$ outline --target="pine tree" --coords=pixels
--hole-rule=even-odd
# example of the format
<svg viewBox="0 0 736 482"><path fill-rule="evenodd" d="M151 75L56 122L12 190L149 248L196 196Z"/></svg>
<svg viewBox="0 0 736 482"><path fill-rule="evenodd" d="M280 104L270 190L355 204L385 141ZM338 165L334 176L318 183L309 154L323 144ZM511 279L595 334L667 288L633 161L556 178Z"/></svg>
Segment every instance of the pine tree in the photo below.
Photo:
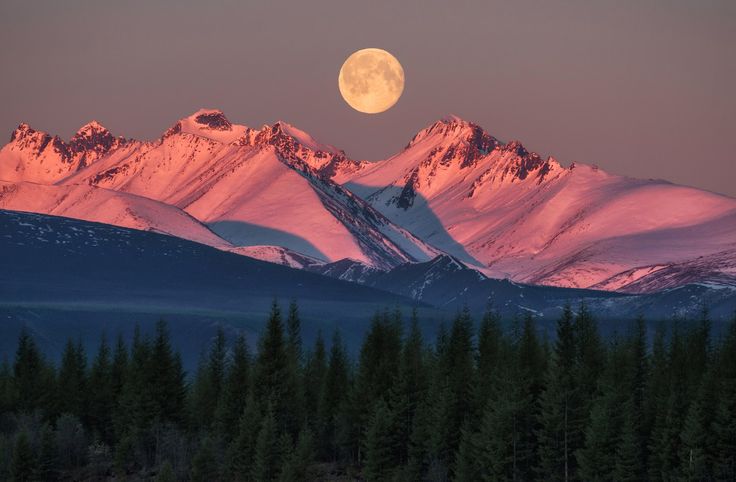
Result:
<svg viewBox="0 0 736 482"><path fill-rule="evenodd" d="M59 466L58 453L58 449L55 432L47 423L42 427L39 451L38 467L37 476L40 481L53 481L58 480L58 470Z"/></svg>
<svg viewBox="0 0 736 482"><path fill-rule="evenodd" d="M145 418L162 423L182 423L185 417L185 377L182 367L180 356L173 351L170 342L167 324L164 320L159 320L156 326L156 332L146 373L147 389L150 394L152 405L150 414Z"/></svg>
<svg viewBox="0 0 736 482"><path fill-rule="evenodd" d="M279 474L279 441L275 418L272 407L269 406L260 428L256 442L253 465L252 479L257 482L263 482L276 480Z"/></svg>
<svg viewBox="0 0 736 482"><path fill-rule="evenodd" d="M569 429L568 444L573 452L582 447L585 436L585 430L588 425L592 405L596 396L598 381L602 374L606 360L606 354L599 336L596 323L586 304L581 302L578 313L575 317L573 327L575 342L576 359L573 371L573 382L576 393L576 402L569 414Z"/></svg>
<svg viewBox="0 0 736 482"><path fill-rule="evenodd" d="M289 305L289 309L286 326L287 330L286 355L287 359L284 392L283 397L286 410L284 414L284 428L292 437L296 437L304 420L304 392L302 384L303 372L301 325L296 302L292 301Z"/></svg>
<svg viewBox="0 0 736 482"><path fill-rule="evenodd" d="M713 455L713 470L716 480L736 480L736 314L729 327L719 348L717 359L717 369L718 381L716 385L718 394L711 427L714 440L712 449Z"/></svg>
<svg viewBox="0 0 736 482"><path fill-rule="evenodd" d="M549 480L570 480L575 472L573 436L571 422L577 407L577 394L572 373L576 365L577 350L575 333L573 329L573 315L570 307L566 306L557 326L557 336L551 361L548 367L546 377L546 386L541 395L540 402L539 428L537 433L539 444L539 464L537 470L539 475Z"/></svg>
<svg viewBox="0 0 736 482"><path fill-rule="evenodd" d="M417 482L423 480L423 476L426 472L429 464L430 436L432 430L431 425L431 411L429 405L428 398L426 396L420 400L414 417L412 423L412 427L409 440L408 455L408 459L404 473L404 480Z"/></svg>
<svg viewBox="0 0 736 482"><path fill-rule="evenodd" d="M155 482L176 482L176 476L173 468L170 462L167 459L162 465L156 477Z"/></svg>
<svg viewBox="0 0 736 482"><path fill-rule="evenodd" d="M394 444L392 429L393 420L391 411L385 401L379 400L375 410L368 424L365 437L365 464L364 477L368 482L389 480L394 469L398 464L395 451L393 450Z"/></svg>
<svg viewBox="0 0 736 482"><path fill-rule="evenodd" d="M45 391L48 390L48 385L44 383L45 379L44 375L46 370L45 363L33 339L24 327L19 336L13 371L16 388L17 406L20 412L30 412L43 406L45 399Z"/></svg>
<svg viewBox="0 0 736 482"><path fill-rule="evenodd" d="M517 480L526 480L534 477L530 469L536 464L536 460L534 431L537 427L536 418L536 406L539 389L537 375L541 369L541 350L536 339L532 319L527 317L520 337L515 343L505 337L500 340L498 362L492 382L492 389L485 407L476 441L475 457L479 466L479 478L486 480L512 479Z"/></svg>
<svg viewBox="0 0 736 482"><path fill-rule="evenodd" d="M259 349L256 364L254 386L255 401L264 407L271 402L275 420L279 430L285 428L287 413L291 407L286 406L286 400L284 396L286 389L286 375L287 371L286 350L280 309L275 299L264 332L259 342Z"/></svg>
<svg viewBox="0 0 736 482"><path fill-rule="evenodd" d="M89 409L88 416L90 428L94 434L107 444L111 444L113 440L112 423L112 413L114 405L115 395L112 383L112 366L110 358L110 350L105 337L103 333L98 351L90 371L89 384L90 389L89 398Z"/></svg>
<svg viewBox="0 0 736 482"><path fill-rule="evenodd" d="M472 341L473 335L472 321L469 310L466 306L454 319L444 352L439 353L438 368L437 375L439 379L435 385L437 392L437 407L434 422L443 428L435 439L434 455L439 463L452 471L454 463L454 457L460 444L461 430L467 417L471 416L473 407L472 400L472 382L475 378L474 365L475 352Z"/></svg>
<svg viewBox="0 0 736 482"><path fill-rule="evenodd" d="M283 469L279 478L279 482L300 482L306 480L311 480L309 476L309 468L315 458L314 439L311 430L306 426L302 431L300 431L296 447L292 454L284 461Z"/></svg>
<svg viewBox="0 0 736 482"><path fill-rule="evenodd" d="M0 365L0 413L4 413L12 411L15 407L17 397L16 392L15 381L13 377L11 368L6 357Z"/></svg>
<svg viewBox="0 0 736 482"><path fill-rule="evenodd" d="M125 376L128 369L128 351L122 336L119 334L117 338L111 365L110 374L111 381L110 381L113 400L117 400L121 395L125 381Z"/></svg>
<svg viewBox="0 0 736 482"><path fill-rule="evenodd" d="M655 423L655 429L650 440L651 457L649 467L649 478L673 479L678 475L680 461L679 454L681 441L680 435L687 412L689 399L688 388L688 359L686 347L687 341L679 330L675 330L672 337L667 358L667 386L662 405L662 412L658 415L658 419Z"/></svg>
<svg viewBox="0 0 736 482"><path fill-rule="evenodd" d="M221 393L223 389L226 366L226 344L225 335L222 327L218 327L215 337L206 353L200 359L193 389L190 394L190 414L194 425L197 429L206 430L210 429L213 422L216 418L216 412L219 406Z"/></svg>
<svg viewBox="0 0 736 482"><path fill-rule="evenodd" d="M625 350L618 342L614 342L609 354L607 365L600 382L597 395L592 404L589 422L585 431L585 437L584 446L577 450L576 457L579 467L579 477L583 480L610 480L614 472L616 463L616 449L619 445L621 421L621 407L626 400L627 388L626 372L627 354Z"/></svg>
<svg viewBox="0 0 736 482"><path fill-rule="evenodd" d="M151 350L150 342L141 335L139 326L136 324L131 349L131 355L124 378L124 384L116 405L115 418L115 429L116 435L119 440L130 434L129 443L134 444L141 432L150 425L155 409L152 394L148 389L148 385Z"/></svg>
<svg viewBox="0 0 736 482"><path fill-rule="evenodd" d="M515 444L514 473L517 480L531 480L534 476L533 468L538 465L537 441L536 434L540 428L538 422L540 397L543 387L543 379L546 367L545 352L538 339L534 319L528 313L524 320L521 336L515 345L515 357L505 357L506 363L513 363L511 373L517 373L513 370L518 370L515 383L519 385L519 397L515 399L517 407L516 418L517 435L514 439ZM504 387L498 386L499 393Z"/></svg>
<svg viewBox="0 0 736 482"><path fill-rule="evenodd" d="M214 480L218 480L218 473L216 461L213 451L212 444L209 438L205 438L202 443L198 451L195 455L192 461L192 467L190 475L190 480L193 482L209 482Z"/></svg>
<svg viewBox="0 0 736 482"><path fill-rule="evenodd" d="M340 334L336 331L333 336L328 365L322 390L319 401L317 413L318 421L318 440L322 458L329 460L337 460L340 454L341 445L353 446L354 440L345 440L349 437L353 439L353 435L343 420L342 434L338 434L340 421L338 416L343 408L349 404L345 403L349 387L348 376L348 361Z"/></svg>
<svg viewBox="0 0 736 482"><path fill-rule="evenodd" d="M709 447L707 437L709 413L706 413L703 406L704 400L700 399L690 404L687 416L683 424L682 432L680 433L681 445L679 449L679 474L683 479L692 480L708 480L712 478L708 451Z"/></svg>
<svg viewBox="0 0 736 482"><path fill-rule="evenodd" d="M410 332L402 350L400 363L396 381L393 385L389 398L389 407L395 423L393 428L395 448L398 462L404 465L408 462L411 431L414 424L414 419L419 403L425 395L427 384L424 359L422 335L419 328L416 310L414 310L410 322Z"/></svg>
<svg viewBox="0 0 736 482"><path fill-rule="evenodd" d="M245 338L241 334L236 340L232 351L232 355L225 379L224 387L216 418L219 432L225 436L225 441L229 442L237 435L238 427L238 422L244 410L250 386L250 356Z"/></svg>
<svg viewBox="0 0 736 482"><path fill-rule="evenodd" d="M71 414L81 419L87 415L86 396L86 357L80 343L76 344L69 338L62 355L62 359L58 377L57 398L57 406L60 413L66 413Z"/></svg>
<svg viewBox="0 0 736 482"><path fill-rule="evenodd" d="M645 479L645 474L642 453L643 449L639 423L640 413L635 407L634 397L629 397L627 401L621 408L623 421L622 419L621 431L615 455L615 463L613 473L613 480L620 481L637 481Z"/></svg>
<svg viewBox="0 0 736 482"><path fill-rule="evenodd" d="M16 438L11 465L11 470L12 480L18 482L34 481L34 475L36 470L37 464L31 444L28 435L25 431L21 431Z"/></svg>
<svg viewBox="0 0 736 482"><path fill-rule="evenodd" d="M490 395L492 387L492 380L499 361L500 340L502 335L499 323L499 319L498 315L488 310L484 315L480 325L478 336L478 345L477 378L474 383L475 387L475 400L474 413L478 416L482 416L482 412Z"/></svg>
<svg viewBox="0 0 736 482"><path fill-rule="evenodd" d="M457 482L470 482L480 480L480 475L482 462L479 459L480 450L479 445L482 441L481 439L482 435L475 430L467 420L465 425L461 430L461 435L460 444L457 453L453 480Z"/></svg>
<svg viewBox="0 0 736 482"><path fill-rule="evenodd" d="M229 479L240 481L250 480L256 447L257 437L259 432L262 417L258 407L251 394L246 400L245 409L239 421L238 428L238 433L235 439L232 441L228 450L226 473Z"/></svg>
<svg viewBox="0 0 736 482"><path fill-rule="evenodd" d="M366 429L371 410L380 399L386 400L396 379L401 353L401 339L400 314L394 314L393 319L388 313L384 312L373 317L369 331L365 336L361 347L354 391L352 397L358 417L354 422L359 434L364 434Z"/></svg>
<svg viewBox="0 0 736 482"><path fill-rule="evenodd" d="M286 326L287 326L287 349L290 358L291 358L299 365L302 363L302 348L301 327L301 323L298 311L298 306L295 300L290 301L289 309Z"/></svg>
<svg viewBox="0 0 736 482"><path fill-rule="evenodd" d="M208 415L212 416L222 393L225 379L226 365L226 339L224 331L222 327L218 326L215 338L209 353L207 368L210 382L212 386L211 400L212 406Z"/></svg>
<svg viewBox="0 0 736 482"><path fill-rule="evenodd" d="M303 377L304 395L304 411L308 424L312 429L315 434L320 432L317 426L318 422L319 406L321 394L323 390L326 372L327 372L327 355L321 331L317 335L315 342L314 349L307 355Z"/></svg>

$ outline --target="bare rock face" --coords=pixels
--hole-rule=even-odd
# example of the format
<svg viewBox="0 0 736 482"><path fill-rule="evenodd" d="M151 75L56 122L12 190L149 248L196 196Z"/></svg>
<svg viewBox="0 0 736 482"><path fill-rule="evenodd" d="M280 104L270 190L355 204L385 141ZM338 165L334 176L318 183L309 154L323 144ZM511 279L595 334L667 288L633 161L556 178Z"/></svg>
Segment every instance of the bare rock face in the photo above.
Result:
<svg viewBox="0 0 736 482"><path fill-rule="evenodd" d="M215 130L229 130L233 127L231 123L225 116L222 112L217 111L215 112L205 113L198 115L195 119L196 122L203 125Z"/></svg>

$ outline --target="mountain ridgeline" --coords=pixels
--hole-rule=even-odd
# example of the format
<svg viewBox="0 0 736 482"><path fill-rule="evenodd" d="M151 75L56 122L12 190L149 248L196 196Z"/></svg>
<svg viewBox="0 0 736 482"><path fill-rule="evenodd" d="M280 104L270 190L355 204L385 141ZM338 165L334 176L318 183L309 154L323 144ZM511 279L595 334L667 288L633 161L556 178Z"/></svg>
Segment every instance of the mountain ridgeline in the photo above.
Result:
<svg viewBox="0 0 736 482"><path fill-rule="evenodd" d="M565 167L556 160L529 151L518 141L502 142L472 123L450 115L421 130L399 154L377 162L353 161L345 153L282 121L256 129L232 123L221 111L204 109L176 122L156 140L144 141L115 137L98 122L88 123L69 142L21 124L0 152L0 208L63 216L168 234L225 250L295 267L312 269L349 259L371 269L387 271L405 263L423 263L445 254L490 278L507 279L517 283L638 293L650 293L694 284L736 286L736 199L656 180L639 180L610 174L593 166L575 163Z"/></svg>

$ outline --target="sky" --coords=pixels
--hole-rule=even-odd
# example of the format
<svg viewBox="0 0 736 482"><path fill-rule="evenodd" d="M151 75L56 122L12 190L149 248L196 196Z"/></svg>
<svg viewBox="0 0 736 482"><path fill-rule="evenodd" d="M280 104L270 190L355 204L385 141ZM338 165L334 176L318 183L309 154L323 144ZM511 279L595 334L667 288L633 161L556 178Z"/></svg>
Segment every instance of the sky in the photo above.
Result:
<svg viewBox="0 0 736 482"><path fill-rule="evenodd" d="M118 2L67 0L1 0L0 5L0 133L8 136L21 121L66 138L94 118L118 135L142 139L155 139L172 124L202 107L222 109L231 121L256 127L282 119L337 147L356 159L381 159L401 150L417 131L450 113L476 123L504 142L515 138L543 156L552 155L566 165L573 161L595 164L608 171L640 178L659 178L736 197L736 3L732 0L641 0L453 1L417 0L387 1L159 0ZM387 112L371 116L354 111L341 99L337 84L338 69L353 51L369 47L383 48L396 56L403 66L407 83L401 100Z"/></svg>

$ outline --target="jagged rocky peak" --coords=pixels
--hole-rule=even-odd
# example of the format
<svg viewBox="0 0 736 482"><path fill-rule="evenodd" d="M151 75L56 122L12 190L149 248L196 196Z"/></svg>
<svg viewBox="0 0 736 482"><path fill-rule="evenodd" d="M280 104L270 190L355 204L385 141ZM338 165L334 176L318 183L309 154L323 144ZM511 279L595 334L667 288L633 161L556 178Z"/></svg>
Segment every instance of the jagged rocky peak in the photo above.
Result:
<svg viewBox="0 0 736 482"><path fill-rule="evenodd" d="M109 133L108 129L95 120L93 120L79 128L74 137L89 137L103 133Z"/></svg>
<svg viewBox="0 0 736 482"><path fill-rule="evenodd" d="M110 131L98 122L94 120L81 127L68 143L69 149L74 153L83 153L87 151L94 151L100 154L107 152L116 146L125 142L123 138L117 138L112 135Z"/></svg>
<svg viewBox="0 0 736 482"><path fill-rule="evenodd" d="M210 109L201 109L192 116L194 121L198 124L214 130L232 130L232 123L227 118L222 111Z"/></svg>
<svg viewBox="0 0 736 482"><path fill-rule="evenodd" d="M10 143L23 138L28 135L36 133L36 132L29 124L25 123L21 123L11 134Z"/></svg>
<svg viewBox="0 0 736 482"><path fill-rule="evenodd" d="M451 142L455 140L467 142L483 149L491 149L498 144L497 140L486 132L478 125L463 119L455 115L448 115L430 125L426 128L418 132L412 139L407 146L408 148L426 139L432 138L449 139Z"/></svg>
<svg viewBox="0 0 736 482"><path fill-rule="evenodd" d="M15 148L29 152L35 155L39 155L43 152L50 146L63 157L68 157L66 150L68 150L65 142L60 137L51 135L43 131L33 129L28 123L22 123L12 132L10 142L14 144Z"/></svg>

